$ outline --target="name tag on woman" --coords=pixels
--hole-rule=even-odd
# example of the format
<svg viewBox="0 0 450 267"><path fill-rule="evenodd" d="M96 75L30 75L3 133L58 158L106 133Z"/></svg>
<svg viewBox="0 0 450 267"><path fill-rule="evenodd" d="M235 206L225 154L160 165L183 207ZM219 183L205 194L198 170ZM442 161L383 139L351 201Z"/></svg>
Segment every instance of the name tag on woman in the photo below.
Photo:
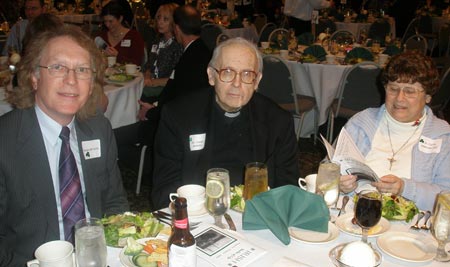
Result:
<svg viewBox="0 0 450 267"><path fill-rule="evenodd" d="M131 40L129 39L125 39L121 41L121 47L130 47L131 45Z"/></svg>

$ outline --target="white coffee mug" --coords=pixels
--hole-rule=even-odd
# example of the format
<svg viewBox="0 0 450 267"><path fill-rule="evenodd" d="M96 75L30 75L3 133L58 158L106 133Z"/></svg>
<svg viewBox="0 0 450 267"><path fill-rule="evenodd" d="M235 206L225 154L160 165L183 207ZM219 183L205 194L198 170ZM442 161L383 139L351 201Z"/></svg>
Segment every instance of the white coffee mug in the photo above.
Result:
<svg viewBox="0 0 450 267"><path fill-rule="evenodd" d="M384 54L379 54L378 57L379 61L379 65L383 65L387 63L389 56L390 55Z"/></svg>
<svg viewBox="0 0 450 267"><path fill-rule="evenodd" d="M265 49L269 48L269 44L271 43L268 42L261 42L261 48Z"/></svg>
<svg viewBox="0 0 450 267"><path fill-rule="evenodd" d="M130 75L136 74L137 71L140 71L141 67L134 64L126 64L125 67L126 73Z"/></svg>
<svg viewBox="0 0 450 267"><path fill-rule="evenodd" d="M109 56L107 57L108 67L113 67L116 63L117 58L114 56Z"/></svg>
<svg viewBox="0 0 450 267"><path fill-rule="evenodd" d="M205 187L200 185L192 184L187 184L189 185L185 185L178 188L176 193L170 193L169 196L170 201L173 202L176 198L177 197L182 197L186 198L187 202L187 205L188 213L194 213L204 209L205 201Z"/></svg>
<svg viewBox="0 0 450 267"><path fill-rule="evenodd" d="M35 254L36 259L27 262L27 266L30 267L76 267L75 261L75 257L73 251L73 245L69 242L61 240L55 240L43 244L36 249Z"/></svg>
<svg viewBox="0 0 450 267"><path fill-rule="evenodd" d="M300 177L298 180L298 183L301 188L309 192L314 193L315 193L316 189L316 184L317 174L309 174L311 175L308 175L304 178Z"/></svg>
<svg viewBox="0 0 450 267"><path fill-rule="evenodd" d="M327 54L326 57L326 62L329 64L334 64L336 60L336 56L331 54Z"/></svg>
<svg viewBox="0 0 450 267"><path fill-rule="evenodd" d="M287 50L280 50L280 56L284 59L288 59L289 51Z"/></svg>

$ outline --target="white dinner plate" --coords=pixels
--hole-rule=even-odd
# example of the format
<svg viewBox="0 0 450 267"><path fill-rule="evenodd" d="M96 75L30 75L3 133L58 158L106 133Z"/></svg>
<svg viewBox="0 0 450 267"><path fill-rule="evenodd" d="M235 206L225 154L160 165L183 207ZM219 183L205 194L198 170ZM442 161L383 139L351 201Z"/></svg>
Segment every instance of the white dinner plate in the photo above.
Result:
<svg viewBox="0 0 450 267"><path fill-rule="evenodd" d="M385 253L397 259L409 262L427 262L433 260L436 254L436 248L437 250L436 242L432 238L422 235L418 235L406 232L390 232L386 234L381 236L377 240L378 247Z"/></svg>
<svg viewBox="0 0 450 267"><path fill-rule="evenodd" d="M289 233L292 238L298 241L306 243L315 244L321 244L330 242L334 240L338 237L339 233L338 229L333 223L329 222L328 225L328 232L324 233L313 231L298 228L294 227L289 227Z"/></svg>
<svg viewBox="0 0 450 267"><path fill-rule="evenodd" d="M125 255L124 252L126 248L126 245L120 252L119 257L120 261L124 267L136 267L132 260L132 256ZM145 242L149 240L159 239L167 241L168 239L169 238L165 235L158 235L157 237L149 238L138 239L137 242L141 244L145 245Z"/></svg>
<svg viewBox="0 0 450 267"><path fill-rule="evenodd" d="M342 231L348 234L355 236L361 236L362 232L362 230L360 226L352 223L352 218L353 220L354 214L352 213L347 213L337 218L336 222L335 222L337 227ZM381 218L378 224L376 225L371 229L369 231L368 237L373 237L378 236L382 234L387 231L390 227L390 225L389 221L382 217Z"/></svg>

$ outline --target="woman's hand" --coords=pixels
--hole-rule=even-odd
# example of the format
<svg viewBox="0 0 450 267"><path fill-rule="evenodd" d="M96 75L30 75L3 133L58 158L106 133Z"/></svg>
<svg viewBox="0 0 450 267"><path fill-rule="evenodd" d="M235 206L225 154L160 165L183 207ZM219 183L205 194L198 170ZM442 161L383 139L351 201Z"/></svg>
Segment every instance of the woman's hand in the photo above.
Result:
<svg viewBox="0 0 450 267"><path fill-rule="evenodd" d="M384 176L380 178L380 182L376 182L370 183L374 186L381 192L384 193L391 193L397 195L401 195L403 191L404 185L404 181L400 178L394 175L389 174Z"/></svg>
<svg viewBox="0 0 450 267"><path fill-rule="evenodd" d="M340 178L340 189L343 193L347 193L351 192L355 190L357 186L357 184L356 180L357 176L353 175L342 175Z"/></svg>
<svg viewBox="0 0 450 267"><path fill-rule="evenodd" d="M116 57L118 56L118 52L114 47L108 46L104 51L104 53L108 56L116 56Z"/></svg>
<svg viewBox="0 0 450 267"><path fill-rule="evenodd" d="M138 115L138 119L142 121L143 121L147 120L146 115L147 111L155 107L155 106L149 103L138 100L139 106L140 104L140 109Z"/></svg>
<svg viewBox="0 0 450 267"><path fill-rule="evenodd" d="M151 75L149 71L147 71L144 76L144 86L152 87L154 86L153 79L152 80Z"/></svg>

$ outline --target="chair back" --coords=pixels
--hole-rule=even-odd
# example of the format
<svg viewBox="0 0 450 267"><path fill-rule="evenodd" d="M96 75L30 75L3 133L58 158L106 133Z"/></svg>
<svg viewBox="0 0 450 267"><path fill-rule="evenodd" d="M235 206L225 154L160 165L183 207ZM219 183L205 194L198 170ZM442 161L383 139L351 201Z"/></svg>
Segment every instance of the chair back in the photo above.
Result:
<svg viewBox="0 0 450 267"><path fill-rule="evenodd" d="M291 106L288 111L294 114L298 114L298 110L297 101L295 95L295 90L290 70L287 64L284 60L277 56L271 55L266 55L263 59L263 76L259 84L258 91L260 93L271 99L282 107Z"/></svg>
<svg viewBox="0 0 450 267"><path fill-rule="evenodd" d="M228 34L222 33L218 35L216 41L216 45L218 45L218 44L227 40L231 38L227 35Z"/></svg>
<svg viewBox="0 0 450 267"><path fill-rule="evenodd" d="M254 24L258 34L259 34L264 26L265 25L267 24L267 16L264 14L256 14L253 16L255 16L253 24Z"/></svg>
<svg viewBox="0 0 450 267"><path fill-rule="evenodd" d="M266 24L265 24L262 28L259 34L258 45L259 47L261 44L261 42L265 42L269 40L269 36L271 32L275 30L277 27L275 23L270 22Z"/></svg>
<svg viewBox="0 0 450 267"><path fill-rule="evenodd" d="M450 42L450 29L449 25L445 25L441 27L439 31L438 38L439 56L443 56L444 55L448 57L449 56Z"/></svg>
<svg viewBox="0 0 450 267"><path fill-rule="evenodd" d="M428 43L426 38L421 35L417 34L412 36L411 36L405 41L404 46L405 50L417 50L421 52L425 55L427 54L428 47Z"/></svg>
<svg viewBox="0 0 450 267"><path fill-rule="evenodd" d="M205 43L210 50L211 52L215 49L217 41L218 36L223 33L224 29L223 27L217 24L209 23L208 23L201 26L201 32L200 37Z"/></svg>
<svg viewBox="0 0 450 267"><path fill-rule="evenodd" d="M271 32L268 39L272 48L281 49L288 49L289 43L289 38L290 38L288 29L283 28L277 28Z"/></svg>
<svg viewBox="0 0 450 267"><path fill-rule="evenodd" d="M381 70L378 64L369 61L365 61L355 65L345 72L340 82L337 97L338 101L335 113L335 117L341 117L348 118L352 116L356 113L370 107L378 107L383 101L383 90L379 83L378 78Z"/></svg>
<svg viewBox="0 0 450 267"><path fill-rule="evenodd" d="M442 77L440 84L439 89L433 97L429 105L433 112L436 116L442 119L446 119L444 117L444 110L449 102L450 100L450 68L449 68Z"/></svg>
<svg viewBox="0 0 450 267"><path fill-rule="evenodd" d="M339 44L343 44L345 43L352 44L356 41L355 37L352 32L345 30L338 30L340 31L336 31L331 35L330 39L331 41L335 41Z"/></svg>

